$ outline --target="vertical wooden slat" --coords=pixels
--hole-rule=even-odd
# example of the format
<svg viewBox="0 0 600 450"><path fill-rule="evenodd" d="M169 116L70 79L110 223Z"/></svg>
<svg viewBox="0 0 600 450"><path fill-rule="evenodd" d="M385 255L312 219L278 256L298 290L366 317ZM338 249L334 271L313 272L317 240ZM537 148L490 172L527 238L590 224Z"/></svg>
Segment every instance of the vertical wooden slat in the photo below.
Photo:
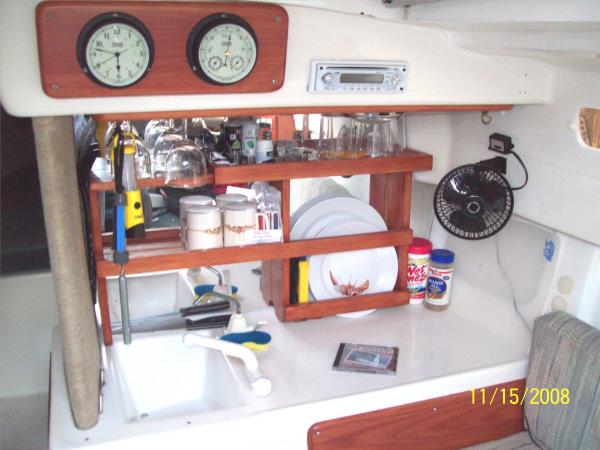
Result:
<svg viewBox="0 0 600 450"><path fill-rule="evenodd" d="M94 254L96 261L104 259L101 225L100 220L100 208L99 199L100 193L95 191L90 190L88 193L90 216L90 221L92 237L92 245Z"/></svg>
<svg viewBox="0 0 600 450"><path fill-rule="evenodd" d="M113 341L111 328L111 324L109 308L107 286L107 279L104 277L98 277L97 281L97 285L98 299L101 318L102 324L102 329L104 341L105 345L109 346L112 345Z"/></svg>
<svg viewBox="0 0 600 450"><path fill-rule="evenodd" d="M285 307L290 305L290 259L283 259L280 263L280 267L281 279L277 284L273 284L272 288L274 295L280 297L280 301L279 312L276 307L276 313L284 317L285 315ZM281 183L281 216L284 242L290 242L290 190L291 184L290 180L283 180Z"/></svg>
<svg viewBox="0 0 600 450"><path fill-rule="evenodd" d="M387 174L372 174L370 177L370 185L369 202L372 207L377 210L380 215L386 220L386 202L387 178Z"/></svg>

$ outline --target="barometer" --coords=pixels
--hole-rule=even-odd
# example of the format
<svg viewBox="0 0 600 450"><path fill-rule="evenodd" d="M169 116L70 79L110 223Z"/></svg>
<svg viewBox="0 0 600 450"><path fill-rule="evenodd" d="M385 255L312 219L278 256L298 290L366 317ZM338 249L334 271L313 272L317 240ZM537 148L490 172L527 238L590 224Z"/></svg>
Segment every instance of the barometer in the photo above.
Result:
<svg viewBox="0 0 600 450"><path fill-rule="evenodd" d="M220 85L228 85L241 81L249 75L257 63L258 46L256 36L249 24L240 17L230 14L220 13L206 17L195 26L189 36L187 44L187 55L190 66L197 76L210 83Z"/></svg>
<svg viewBox="0 0 600 450"><path fill-rule="evenodd" d="M133 85L140 81L151 68L154 50L151 36L144 24L133 16L118 12L112 12L97 16L86 24L80 33L77 43L77 55L80 66L86 75L99 85L110 88L125 88Z"/></svg>

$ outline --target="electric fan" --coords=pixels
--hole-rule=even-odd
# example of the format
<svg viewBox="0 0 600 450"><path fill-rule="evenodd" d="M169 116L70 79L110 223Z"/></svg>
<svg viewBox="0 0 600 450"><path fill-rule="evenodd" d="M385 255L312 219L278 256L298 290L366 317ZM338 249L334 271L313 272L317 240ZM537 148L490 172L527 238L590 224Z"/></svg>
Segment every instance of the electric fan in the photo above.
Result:
<svg viewBox="0 0 600 450"><path fill-rule="evenodd" d="M484 239L497 233L506 225L513 211L514 200L512 190L508 182L500 172L492 167L496 161L504 158L497 157L493 160L483 161L477 164L470 164L457 167L445 175L437 186L434 196L434 210L437 218L442 226L450 233L461 238L472 240ZM504 161L504 170L499 170L505 171L506 161Z"/></svg>

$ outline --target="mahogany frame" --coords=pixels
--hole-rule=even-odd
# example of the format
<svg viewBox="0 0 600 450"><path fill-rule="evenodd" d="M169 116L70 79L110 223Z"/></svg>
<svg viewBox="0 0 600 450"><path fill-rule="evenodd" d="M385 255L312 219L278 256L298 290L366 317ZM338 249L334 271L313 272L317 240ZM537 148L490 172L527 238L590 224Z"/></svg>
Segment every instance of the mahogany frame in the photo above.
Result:
<svg viewBox="0 0 600 450"><path fill-rule="evenodd" d="M284 83L288 30L288 15L284 8L273 4L247 2L172 2L164 1L150 2L128 1L62 1L44 1L36 7L36 21L42 88L48 96L56 98L75 98L125 96L271 92L280 88ZM96 84L82 71L77 58L76 45L80 32L92 18L112 11L124 12L141 21L150 32L154 43L154 59L152 67L143 79L130 87L113 89ZM200 79L189 66L186 54L188 36L196 24L205 17L217 13L227 13L242 17L253 29L257 39L259 51L255 67L245 79L230 85L215 85Z"/></svg>
<svg viewBox="0 0 600 450"><path fill-rule="evenodd" d="M215 185L259 180L270 181L281 193L283 243L229 247L207 250L185 251L179 242L177 230L149 230L145 239L128 241L130 260L123 268L128 275L154 271L172 270L211 264L221 264L262 260L261 291L266 301L274 306L277 317L283 321L305 320L341 313L408 304L409 296L406 286L406 274L408 247L412 241L412 231L409 227L412 171L432 169L432 156L412 149L404 149L393 156L352 160L286 162L273 164L224 167L214 167L211 178ZM358 241L354 235L295 241L290 241L290 179L298 178L361 174L372 173L370 189L371 204L385 220L389 231L366 234ZM395 246L398 256L398 282L391 292L328 300L299 305L290 305L290 259L301 256L382 247ZM114 189L114 183L91 179L89 196L93 249L98 280L98 297L102 320L104 343L112 345L112 338L106 281L106 277L117 276L121 268L104 256L110 256L110 239L101 233L99 197L101 193ZM164 185L164 179L140 180L141 187ZM171 242L173 246L157 250L157 243Z"/></svg>

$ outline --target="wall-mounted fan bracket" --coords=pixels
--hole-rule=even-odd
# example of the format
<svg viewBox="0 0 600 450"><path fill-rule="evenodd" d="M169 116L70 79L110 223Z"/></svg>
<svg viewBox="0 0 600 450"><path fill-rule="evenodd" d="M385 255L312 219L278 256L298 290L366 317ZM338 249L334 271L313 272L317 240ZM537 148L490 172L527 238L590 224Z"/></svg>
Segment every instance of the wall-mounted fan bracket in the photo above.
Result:
<svg viewBox="0 0 600 450"><path fill-rule="evenodd" d="M507 170L507 159L500 156L498 156L493 158L485 160L479 161L478 164L483 165L497 171L504 175Z"/></svg>

